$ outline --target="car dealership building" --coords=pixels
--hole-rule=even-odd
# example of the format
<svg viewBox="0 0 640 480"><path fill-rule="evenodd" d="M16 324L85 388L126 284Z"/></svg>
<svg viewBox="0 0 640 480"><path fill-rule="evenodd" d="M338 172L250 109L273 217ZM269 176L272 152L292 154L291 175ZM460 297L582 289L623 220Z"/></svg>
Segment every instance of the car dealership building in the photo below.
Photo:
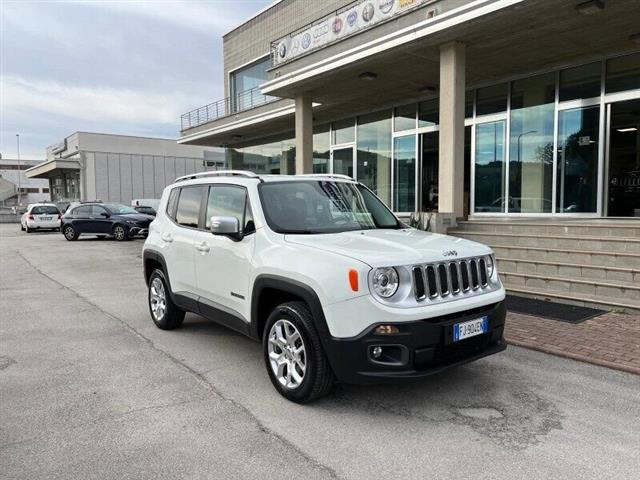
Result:
<svg viewBox="0 0 640 480"><path fill-rule="evenodd" d="M223 36L226 98L183 114L180 144L226 147L227 165L260 173L333 173L350 175L373 189L393 210L427 228L438 228L492 245L502 263L505 282L513 292L578 303L640 309L640 19L640 2L632 0L328 0L321 2L279 0Z"/></svg>

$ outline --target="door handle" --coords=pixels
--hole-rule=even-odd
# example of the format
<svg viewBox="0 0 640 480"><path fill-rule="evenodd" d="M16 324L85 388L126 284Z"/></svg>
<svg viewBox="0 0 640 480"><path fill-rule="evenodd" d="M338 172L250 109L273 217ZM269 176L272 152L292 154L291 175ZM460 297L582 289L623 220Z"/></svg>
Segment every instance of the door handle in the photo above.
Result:
<svg viewBox="0 0 640 480"><path fill-rule="evenodd" d="M169 233L164 233L161 235L161 239L165 242L170 243L173 241L173 238L171 234Z"/></svg>
<svg viewBox="0 0 640 480"><path fill-rule="evenodd" d="M194 245L196 246L194 247L200 252L205 253L210 251L210 247L205 243L207 242L203 242L199 244Z"/></svg>

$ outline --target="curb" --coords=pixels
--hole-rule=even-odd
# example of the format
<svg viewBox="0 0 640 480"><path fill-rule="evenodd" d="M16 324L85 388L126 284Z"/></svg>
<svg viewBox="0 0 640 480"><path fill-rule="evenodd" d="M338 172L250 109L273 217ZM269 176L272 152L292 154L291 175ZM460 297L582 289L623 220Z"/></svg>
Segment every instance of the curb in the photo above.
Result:
<svg viewBox="0 0 640 480"><path fill-rule="evenodd" d="M620 371L637 375L640 375L640 368L631 366L621 365L616 363L598 359L591 357L569 352L551 347L543 347L539 345L511 339L506 339L507 343L516 346L525 348L574 360Z"/></svg>

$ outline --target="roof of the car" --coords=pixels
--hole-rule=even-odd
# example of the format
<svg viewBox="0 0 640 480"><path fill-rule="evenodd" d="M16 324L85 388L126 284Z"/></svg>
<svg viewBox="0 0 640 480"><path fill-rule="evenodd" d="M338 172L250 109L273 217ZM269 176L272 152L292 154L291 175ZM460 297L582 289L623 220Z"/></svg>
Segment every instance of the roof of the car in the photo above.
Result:
<svg viewBox="0 0 640 480"><path fill-rule="evenodd" d="M329 181L351 183L356 183L355 179L345 176L336 176L328 174L283 175L281 174L267 174L263 175L248 176L236 175L202 176L194 178L186 178L175 182L172 186L220 183L233 184L246 186L260 183L306 181L316 181L320 180Z"/></svg>

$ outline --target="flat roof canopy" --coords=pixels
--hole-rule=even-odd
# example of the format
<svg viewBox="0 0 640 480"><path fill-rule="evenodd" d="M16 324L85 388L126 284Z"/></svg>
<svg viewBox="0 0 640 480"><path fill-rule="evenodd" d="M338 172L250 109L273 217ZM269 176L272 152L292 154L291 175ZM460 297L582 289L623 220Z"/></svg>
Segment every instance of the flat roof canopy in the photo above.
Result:
<svg viewBox="0 0 640 480"><path fill-rule="evenodd" d="M292 98L301 93L309 93L313 101L320 104L313 109L314 125L436 96L439 89L439 47L446 42L457 41L466 44L466 84L470 87L492 84L515 77L588 62L612 55L637 52L640 47L629 38L640 32L640 2L633 0L606 1L605 8L590 15L580 13L576 8L577 1L559 0L528 0L387 49L383 46L362 60L332 64L332 55L347 55L339 42L306 57L305 75L295 72L295 60L277 77L262 86L269 94L285 98ZM256 117L251 110L238 115L254 116L252 122L238 123L236 127L216 131L217 122L212 122L197 129L204 134L187 139L191 132L186 132L180 143L207 145L230 145L245 144L251 140L292 130L294 126L293 111L274 119ZM377 77L371 81L360 78L363 72L372 72ZM381 40L386 33L381 29Z"/></svg>
<svg viewBox="0 0 640 480"><path fill-rule="evenodd" d="M64 169L80 170L80 164L75 160L55 159L39 164L24 171L27 178L52 178L59 170Z"/></svg>

